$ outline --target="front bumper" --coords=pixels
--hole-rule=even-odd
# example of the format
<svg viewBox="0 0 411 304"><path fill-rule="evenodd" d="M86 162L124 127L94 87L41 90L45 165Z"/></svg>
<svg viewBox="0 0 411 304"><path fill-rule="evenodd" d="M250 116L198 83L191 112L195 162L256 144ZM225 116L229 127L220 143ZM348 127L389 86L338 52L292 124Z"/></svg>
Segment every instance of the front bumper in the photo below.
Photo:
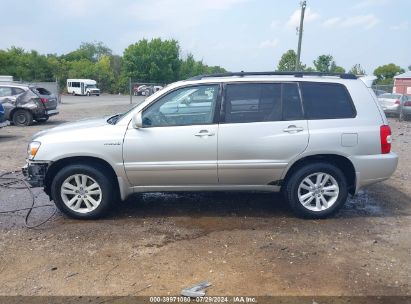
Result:
<svg viewBox="0 0 411 304"><path fill-rule="evenodd" d="M49 163L45 163L35 162L28 161L24 167L22 168L22 172L25 177L26 181L33 187L43 187L47 170L49 166Z"/></svg>

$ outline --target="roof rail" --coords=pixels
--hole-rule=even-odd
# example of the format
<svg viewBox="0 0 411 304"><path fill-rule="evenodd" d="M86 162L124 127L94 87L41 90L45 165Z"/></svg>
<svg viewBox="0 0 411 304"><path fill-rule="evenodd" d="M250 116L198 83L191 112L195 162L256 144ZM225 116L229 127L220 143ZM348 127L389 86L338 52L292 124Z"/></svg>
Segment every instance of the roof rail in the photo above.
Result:
<svg viewBox="0 0 411 304"><path fill-rule="evenodd" d="M292 76L301 78L305 76L332 76L339 77L342 79L357 79L357 76L353 74L339 73L334 73L312 72L291 72L293 71L287 72L282 71L278 72L272 71L274 72L245 72L231 72L223 73L207 74L195 76L186 80L200 80L205 78L224 77L231 77L236 76L240 77L249 76L269 76L273 75L282 76Z"/></svg>

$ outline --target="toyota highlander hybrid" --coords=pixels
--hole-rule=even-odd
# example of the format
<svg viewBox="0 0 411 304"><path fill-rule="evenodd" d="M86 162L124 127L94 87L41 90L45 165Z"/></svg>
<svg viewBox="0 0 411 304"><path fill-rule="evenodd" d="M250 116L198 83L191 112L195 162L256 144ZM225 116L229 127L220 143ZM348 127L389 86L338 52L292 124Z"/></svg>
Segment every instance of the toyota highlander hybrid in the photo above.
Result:
<svg viewBox="0 0 411 304"><path fill-rule="evenodd" d="M41 186L62 212L72 217L84 219L101 217L112 205L134 193L156 191L237 191L242 190L281 192L297 216L309 218L323 218L332 214L342 207L349 194L355 194L362 187L388 179L396 169L398 158L391 150L391 129L373 91L365 82L350 74L329 75L314 73L275 73L268 72L246 73L242 72L200 76L171 84L128 111L108 117L68 123L36 134L28 146L27 164L22 170L33 186Z"/></svg>

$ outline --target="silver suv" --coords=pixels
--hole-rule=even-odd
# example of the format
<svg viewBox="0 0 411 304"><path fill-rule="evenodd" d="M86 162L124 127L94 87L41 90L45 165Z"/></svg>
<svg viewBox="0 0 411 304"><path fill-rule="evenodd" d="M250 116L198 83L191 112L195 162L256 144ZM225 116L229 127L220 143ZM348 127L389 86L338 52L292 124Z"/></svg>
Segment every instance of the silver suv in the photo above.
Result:
<svg viewBox="0 0 411 304"><path fill-rule="evenodd" d="M28 161L23 171L33 186L44 186L45 191L63 213L75 218L96 218L101 216L117 201L137 192L242 190L282 192L293 210L298 216L310 218L323 218L337 211L345 202L349 193L354 194L362 187L388 179L396 169L398 158L391 150L391 129L372 89L355 76L350 74L332 75L308 73L246 73L242 72L201 76L169 85L127 112L108 117L65 124L36 134L28 147Z"/></svg>

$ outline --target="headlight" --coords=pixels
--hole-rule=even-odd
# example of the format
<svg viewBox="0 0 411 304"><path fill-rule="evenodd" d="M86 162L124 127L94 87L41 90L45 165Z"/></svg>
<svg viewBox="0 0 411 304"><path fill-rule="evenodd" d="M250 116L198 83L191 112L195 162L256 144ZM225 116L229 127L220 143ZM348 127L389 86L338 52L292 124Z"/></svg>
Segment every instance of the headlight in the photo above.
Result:
<svg viewBox="0 0 411 304"><path fill-rule="evenodd" d="M42 143L34 141L28 145L28 159L31 160L35 157Z"/></svg>

